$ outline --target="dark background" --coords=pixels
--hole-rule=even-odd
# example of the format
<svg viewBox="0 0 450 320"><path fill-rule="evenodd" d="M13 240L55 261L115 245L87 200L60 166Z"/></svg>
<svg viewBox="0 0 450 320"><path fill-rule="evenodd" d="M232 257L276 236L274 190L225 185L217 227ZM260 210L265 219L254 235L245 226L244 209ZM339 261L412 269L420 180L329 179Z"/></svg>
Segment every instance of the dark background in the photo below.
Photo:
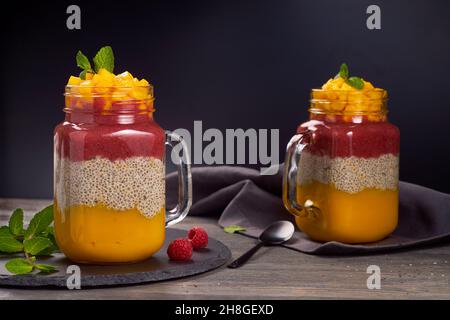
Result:
<svg viewBox="0 0 450 320"><path fill-rule="evenodd" d="M138 2L130 1L60 1L56 3L40 1L31 5L16 1L10 9L2 9L1 31L2 35L0 105L0 197L52 197L52 132L55 125L63 119L63 89L69 75L78 73L74 58L77 50L82 49L90 58L103 45L110 44L115 52L117 73L127 69L137 76L147 78L155 87L157 111L154 118L166 129L191 128L194 120L203 120L203 128L280 128L280 157L284 158L284 147L299 123L306 120L309 90L320 85L336 73L341 62L348 62L351 73L362 76L389 91L390 120L401 128L401 179L450 193L449 119L450 115L450 2L433 0L409 1L314 0L214 1L152 1ZM382 30L371 31L366 28L366 7L371 4L380 5L382 12ZM79 4L82 12L82 31L66 29L66 7L71 4Z"/></svg>

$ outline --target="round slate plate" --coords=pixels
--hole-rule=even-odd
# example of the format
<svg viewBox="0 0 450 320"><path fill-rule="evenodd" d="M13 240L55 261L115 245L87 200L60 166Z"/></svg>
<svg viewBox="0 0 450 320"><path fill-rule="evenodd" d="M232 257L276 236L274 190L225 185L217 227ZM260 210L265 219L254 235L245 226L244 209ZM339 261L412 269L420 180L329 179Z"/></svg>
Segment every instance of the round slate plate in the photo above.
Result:
<svg viewBox="0 0 450 320"><path fill-rule="evenodd" d="M184 262L174 262L169 260L166 253L168 243L177 237L186 237L186 231L182 230L168 228L166 234L166 240L163 248L151 258L145 261L133 264L115 265L104 266L96 265L86 265L80 264L81 274L81 288L128 285L160 281L185 277L206 272L216 268L224 264L231 258L231 254L228 248L220 242L212 238L209 238L208 248L194 251L193 257L192 261ZM59 272L51 274L16 275L12 275L4 268L5 262L10 258L0 257L0 286L29 287L40 287L45 286L49 287L66 288L67 278L72 275L65 273L69 265L76 264L69 260L62 254L56 254L52 257L38 260L58 267Z"/></svg>

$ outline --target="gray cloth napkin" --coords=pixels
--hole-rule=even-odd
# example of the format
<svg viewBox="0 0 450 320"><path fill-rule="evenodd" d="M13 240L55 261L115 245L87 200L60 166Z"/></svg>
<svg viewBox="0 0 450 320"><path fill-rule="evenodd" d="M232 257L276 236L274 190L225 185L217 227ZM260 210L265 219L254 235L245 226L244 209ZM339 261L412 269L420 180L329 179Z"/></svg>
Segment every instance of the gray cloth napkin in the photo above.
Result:
<svg viewBox="0 0 450 320"><path fill-rule="evenodd" d="M267 176L260 175L259 171L242 167L219 166L215 167L197 167L192 169L193 191L193 204L189 214L197 216L213 216L218 217L219 226L237 225L245 227L246 231L241 233L256 239L264 228L276 220L290 220L294 222L293 216L287 212L283 205L281 197L282 189L282 166L277 175ZM283 246L302 252L320 255L335 255L380 252L450 240L450 195L438 192L431 189L405 182L400 182L399 207L399 224L393 234L381 241L375 243L352 245L335 242L322 243L310 240L306 235L297 229L292 239ZM176 203L178 194L178 181L176 173L172 173L167 176L168 207L172 207Z"/></svg>

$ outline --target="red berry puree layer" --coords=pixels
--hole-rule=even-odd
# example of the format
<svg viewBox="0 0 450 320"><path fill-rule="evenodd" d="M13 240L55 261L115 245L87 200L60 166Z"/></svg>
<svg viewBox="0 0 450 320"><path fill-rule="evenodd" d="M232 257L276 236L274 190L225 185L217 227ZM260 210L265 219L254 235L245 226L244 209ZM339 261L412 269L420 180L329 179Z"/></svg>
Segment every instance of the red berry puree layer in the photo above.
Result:
<svg viewBox="0 0 450 320"><path fill-rule="evenodd" d="M348 123L334 123L328 124L320 121L312 120L301 125L296 132L300 133L311 132L311 134L306 134L305 139L309 142L308 151L313 154L334 158L337 157L343 158L353 156L363 158L375 158L385 154L391 154L397 156L399 152L399 144L400 134L398 128L390 123L384 122Z"/></svg>
<svg viewBox="0 0 450 320"><path fill-rule="evenodd" d="M103 124L89 123L77 124L65 122L57 126L55 130L55 145L57 153L60 157L67 158L73 161L80 161L89 160L98 157L106 158L112 161L132 157L151 157L162 159L164 155L164 145L165 133L154 121L148 120L144 123L120 124Z"/></svg>

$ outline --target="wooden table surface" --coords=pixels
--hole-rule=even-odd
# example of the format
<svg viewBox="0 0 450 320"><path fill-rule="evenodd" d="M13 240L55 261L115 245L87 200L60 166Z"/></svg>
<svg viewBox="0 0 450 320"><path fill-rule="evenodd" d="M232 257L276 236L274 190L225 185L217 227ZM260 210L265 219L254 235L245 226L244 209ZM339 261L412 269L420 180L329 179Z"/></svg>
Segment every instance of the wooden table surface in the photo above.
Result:
<svg viewBox="0 0 450 320"><path fill-rule="evenodd" d="M262 248L246 265L238 269L229 269L225 267L200 275L172 281L115 288L77 290L35 289L31 290L10 288L0 288L0 299L313 299L317 298L336 299L450 299L450 243L448 244L386 254L343 257L325 257L302 254L285 248L275 247ZM253 245L255 240L241 235L224 233L215 221L207 218L188 217L176 227L187 229L195 225L202 225L211 236L221 241L229 247L235 258ZM24 209L27 217L50 203L49 200L0 199L0 225L4 225L13 209L20 207ZM369 274L366 273L368 265L378 265L381 269L381 290L368 290L366 283Z"/></svg>

